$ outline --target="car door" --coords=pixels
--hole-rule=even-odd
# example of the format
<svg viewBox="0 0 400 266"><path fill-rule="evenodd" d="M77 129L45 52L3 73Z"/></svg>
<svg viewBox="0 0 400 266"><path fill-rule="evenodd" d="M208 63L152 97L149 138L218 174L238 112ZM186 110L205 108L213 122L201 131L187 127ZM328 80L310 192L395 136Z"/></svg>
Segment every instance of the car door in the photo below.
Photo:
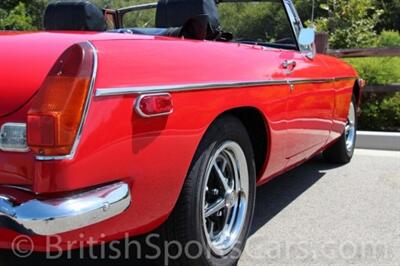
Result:
<svg viewBox="0 0 400 266"><path fill-rule="evenodd" d="M328 75L327 70L323 67L323 63L317 58L310 60L303 55L297 52L285 52L281 56L284 65L287 61L292 62L297 65L290 71L288 71L287 78L290 83L290 92L288 100L286 113L287 127L287 158L304 154L304 156L322 147L328 139L332 125L332 120L334 105L334 95L335 91L334 84Z"/></svg>
<svg viewBox="0 0 400 266"><path fill-rule="evenodd" d="M311 59L298 50L296 51L285 51L281 53L282 68L286 73L286 77L290 84L291 88L286 111L287 127L287 137L286 158L292 158L292 163L310 155L323 146L329 137L332 126L332 119L334 107L334 102L335 88L328 70L321 59L317 56ZM293 28L296 39L302 27L296 11L293 6L291 1L284 0L284 4Z"/></svg>

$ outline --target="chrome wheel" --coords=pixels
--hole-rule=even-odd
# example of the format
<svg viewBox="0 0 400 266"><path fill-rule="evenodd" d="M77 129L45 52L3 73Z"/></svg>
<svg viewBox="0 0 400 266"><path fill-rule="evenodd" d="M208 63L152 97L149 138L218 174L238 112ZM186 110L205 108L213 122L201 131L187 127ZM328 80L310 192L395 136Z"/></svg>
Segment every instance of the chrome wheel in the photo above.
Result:
<svg viewBox="0 0 400 266"><path fill-rule="evenodd" d="M346 144L346 148L348 152L352 152L354 148L355 144L356 124L356 115L354 105L352 101L351 103L347 121L345 129Z"/></svg>
<svg viewBox="0 0 400 266"><path fill-rule="evenodd" d="M231 141L227 141L212 155L206 170L206 178L202 201L203 203L203 228L209 246L214 253L219 256L223 256L230 252L234 247L243 229L248 209L249 175L247 163L245 155L241 147L235 142Z"/></svg>

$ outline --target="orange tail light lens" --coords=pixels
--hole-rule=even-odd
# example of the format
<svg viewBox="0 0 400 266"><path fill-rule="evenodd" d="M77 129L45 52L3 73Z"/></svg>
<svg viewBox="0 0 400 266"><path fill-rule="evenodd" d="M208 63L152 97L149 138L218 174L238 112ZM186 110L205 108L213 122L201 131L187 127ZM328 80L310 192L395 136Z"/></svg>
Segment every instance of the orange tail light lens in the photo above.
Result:
<svg viewBox="0 0 400 266"><path fill-rule="evenodd" d="M93 74L94 58L93 50L88 43L74 45L67 49L60 57L50 71L38 92L34 97L27 118L27 138L28 146L37 154L45 156L57 156L70 154L74 144L82 119L90 87L91 79Z"/></svg>

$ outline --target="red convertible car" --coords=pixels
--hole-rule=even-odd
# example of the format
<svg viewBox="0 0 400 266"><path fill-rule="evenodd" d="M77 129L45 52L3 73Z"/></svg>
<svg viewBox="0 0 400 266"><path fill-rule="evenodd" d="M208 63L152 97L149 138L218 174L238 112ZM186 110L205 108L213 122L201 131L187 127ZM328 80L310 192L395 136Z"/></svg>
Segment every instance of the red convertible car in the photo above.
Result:
<svg viewBox="0 0 400 266"><path fill-rule="evenodd" d="M48 251L47 236L61 236L60 246L64 250L78 248L75 240L84 241L91 239L107 241L145 234L157 229L162 240L189 244L201 250L201 255L191 260L185 254L174 262L201 265L233 265L244 248L251 224L255 200L255 188L320 153L332 163L348 163L352 158L356 136L357 114L363 83L353 68L338 59L316 53L314 30L304 28L291 0L245 2L238 0L160 0L159 2L124 8L100 10L88 1L55 1L47 7L44 17L44 32L0 32L1 101L0 106L0 248L10 249L15 238L22 235L29 235L34 251ZM258 20L266 29L261 32L244 27L240 32L235 15L245 4L260 12L273 8L275 16L269 20ZM146 25L128 25L128 15L146 11L155 13L154 23Z"/></svg>

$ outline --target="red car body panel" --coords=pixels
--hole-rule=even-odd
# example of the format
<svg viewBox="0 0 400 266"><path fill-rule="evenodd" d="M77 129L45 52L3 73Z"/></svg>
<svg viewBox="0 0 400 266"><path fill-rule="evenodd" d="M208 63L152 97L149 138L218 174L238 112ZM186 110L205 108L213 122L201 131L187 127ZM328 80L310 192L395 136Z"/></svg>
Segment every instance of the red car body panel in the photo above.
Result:
<svg viewBox="0 0 400 266"><path fill-rule="evenodd" d="M258 178L258 184L262 184L279 174L309 158L329 145L343 133L357 74L350 66L334 58L318 55L313 61L298 52L231 43L224 43L105 33L44 33L0 34L0 55L7 64L0 64L0 73L11 73L2 79L1 92L10 101L0 109L0 124L7 122L25 122L30 100L58 56L72 44L90 40L95 47L98 55L98 70L94 89L153 86L206 83L278 80L326 80L326 82L296 84L292 90L289 84L266 85L236 88L222 88L171 92L175 111L169 116L150 118L140 117L133 108L137 94L101 97L93 95L78 149L73 159L56 161L37 161L33 153L20 153L0 152L0 184L26 185L34 192L44 196L78 190L115 181L126 181L131 187L132 204L127 211L109 220L78 230L62 234L64 249L77 247L66 245L68 241L93 239L105 241L121 238L126 232L130 235L137 235L151 231L163 223L174 208L198 144L212 122L223 113L238 108L253 109L263 115L268 140L266 160ZM10 248L11 241L19 234L7 229L0 229L0 248ZM46 250L48 244L45 237L34 236L35 250ZM290 75L280 66L284 60L295 60L298 64Z"/></svg>

